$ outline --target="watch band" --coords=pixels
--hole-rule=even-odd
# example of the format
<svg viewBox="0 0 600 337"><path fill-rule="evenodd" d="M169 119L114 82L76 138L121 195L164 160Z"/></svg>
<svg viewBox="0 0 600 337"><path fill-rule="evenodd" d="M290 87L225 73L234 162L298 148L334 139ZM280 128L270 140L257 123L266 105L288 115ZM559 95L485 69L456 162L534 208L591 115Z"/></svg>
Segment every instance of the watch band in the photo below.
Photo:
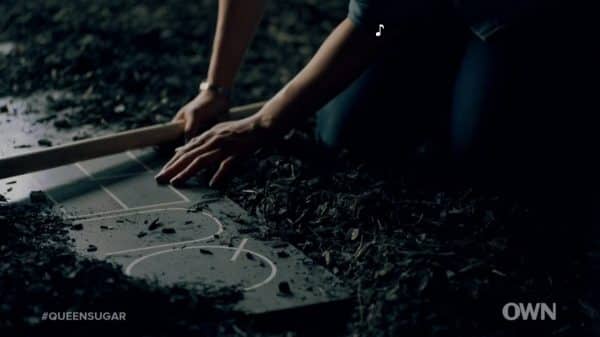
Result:
<svg viewBox="0 0 600 337"><path fill-rule="evenodd" d="M210 83L206 81L202 81L199 86L199 91L207 91L205 90L211 91L224 96L228 98L231 96L231 89L211 83Z"/></svg>

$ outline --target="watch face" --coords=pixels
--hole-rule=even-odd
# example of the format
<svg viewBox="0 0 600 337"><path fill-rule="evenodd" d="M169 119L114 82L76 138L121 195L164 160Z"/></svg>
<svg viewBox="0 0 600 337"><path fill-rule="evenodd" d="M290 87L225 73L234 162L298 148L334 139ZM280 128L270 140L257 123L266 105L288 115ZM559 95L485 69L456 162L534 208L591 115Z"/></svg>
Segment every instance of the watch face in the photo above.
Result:
<svg viewBox="0 0 600 337"><path fill-rule="evenodd" d="M231 93L231 90L227 88L220 86L204 81L202 82L201 82L199 86L199 90L202 91L209 90L224 96L229 97Z"/></svg>

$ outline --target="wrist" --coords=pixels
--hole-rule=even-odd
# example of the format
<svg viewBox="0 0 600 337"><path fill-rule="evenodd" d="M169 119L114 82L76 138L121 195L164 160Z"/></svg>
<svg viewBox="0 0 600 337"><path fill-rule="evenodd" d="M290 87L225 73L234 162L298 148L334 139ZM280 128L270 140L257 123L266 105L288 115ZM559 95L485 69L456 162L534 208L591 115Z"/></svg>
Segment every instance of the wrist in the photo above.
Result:
<svg viewBox="0 0 600 337"><path fill-rule="evenodd" d="M213 119L216 121L220 121L226 119L226 117L230 108L230 102L228 98L224 96L208 91L200 92L194 100L196 102L193 108L193 110L205 117Z"/></svg>
<svg viewBox="0 0 600 337"><path fill-rule="evenodd" d="M229 86L221 85L213 81L206 80L202 81L201 81L198 88L199 92L210 92L216 95L223 96L229 99L231 95L231 86Z"/></svg>
<svg viewBox="0 0 600 337"><path fill-rule="evenodd" d="M253 134L257 136L255 137L263 142L267 142L277 136L278 134L271 124L266 121L263 117L257 113L257 114L249 117L250 121L251 129L253 130Z"/></svg>
<svg viewBox="0 0 600 337"><path fill-rule="evenodd" d="M218 110L222 110L224 114L225 113L229 111L230 105L230 99L227 97L211 91L202 91L198 94L198 98L202 101L208 102L212 102L212 104L216 104L218 107L217 111Z"/></svg>
<svg viewBox="0 0 600 337"><path fill-rule="evenodd" d="M277 117L278 116L275 112L275 108L270 100L264 105L262 109L251 117L253 120L253 124L255 128L266 134L274 135L283 134L288 130L285 124L282 119Z"/></svg>
<svg viewBox="0 0 600 337"><path fill-rule="evenodd" d="M209 90L199 91L198 96L199 96L209 100L216 100L229 102L230 100L228 96Z"/></svg>

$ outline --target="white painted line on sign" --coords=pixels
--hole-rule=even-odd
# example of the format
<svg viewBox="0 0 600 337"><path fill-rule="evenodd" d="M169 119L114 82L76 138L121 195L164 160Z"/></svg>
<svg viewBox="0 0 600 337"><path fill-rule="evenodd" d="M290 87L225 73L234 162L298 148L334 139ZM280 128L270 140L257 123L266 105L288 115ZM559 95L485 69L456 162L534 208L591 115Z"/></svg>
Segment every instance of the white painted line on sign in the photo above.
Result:
<svg viewBox="0 0 600 337"><path fill-rule="evenodd" d="M152 168L151 168L144 163L134 154L130 151L126 151L126 154L132 159L141 165L147 171L151 172L152 170Z"/></svg>
<svg viewBox="0 0 600 337"><path fill-rule="evenodd" d="M130 208L122 201L111 191L99 182L98 183L102 189L104 191L114 200L125 210L129 210ZM79 168L86 176L93 180L95 180L93 176L80 164L76 162L75 166Z"/></svg>
<svg viewBox="0 0 600 337"><path fill-rule="evenodd" d="M201 214L207 217L215 222L217 226L217 231L209 236L190 240L174 242L162 244L143 247L139 247L127 249L111 252L104 254L105 257L141 251L175 246L201 242L209 240L222 233L224 230L223 224L217 219L209 213L205 212L201 212ZM187 209L183 208L165 208L161 209L160 209L145 210L147 211L111 215L109 216L98 217L81 220L81 222L88 222L116 218L138 214L154 213L168 211L176 211L187 212Z"/></svg>
<svg viewBox="0 0 600 337"><path fill-rule="evenodd" d="M121 179L125 178L129 178L137 176L140 172L135 172L135 173L115 174L107 176L95 177L91 177L92 180L100 182L101 181L108 180Z"/></svg>
<svg viewBox="0 0 600 337"><path fill-rule="evenodd" d="M87 220L108 215L116 214L120 214L128 212L135 211L146 210L151 208L160 207L170 206L179 204L186 203L186 201L180 200L178 201L169 202L163 203L146 205L127 209L128 210L114 210L101 212L79 215L71 216L66 219L71 220L86 219Z"/></svg>
<svg viewBox="0 0 600 337"><path fill-rule="evenodd" d="M139 159L135 154L130 151L127 151L126 154L135 161L139 163L142 166L149 172L153 172L152 168L148 166ZM170 189L179 196L186 202L190 202L189 198L171 185L169 183L168 188Z"/></svg>
<svg viewBox="0 0 600 337"><path fill-rule="evenodd" d="M230 261L232 261L232 262L236 260L246 244L248 240L247 238L243 238L241 242L237 249L236 250Z"/></svg>
<svg viewBox="0 0 600 337"><path fill-rule="evenodd" d="M199 246L190 246L184 247L179 250L172 249L155 252L142 256L138 258L133 261L126 267L125 272L126 275L131 276L131 272L134 267L141 262L151 257L164 254L178 252L183 250L192 249L222 249L233 250L238 249L233 247L218 245L213 246L209 245L203 245ZM261 254L247 249L241 249L240 251L256 256L266 262L271 268L271 272L268 277L264 280L248 287L243 288L243 290L247 291L255 289L265 285L272 281L275 277L277 273L277 268L275 264L268 258Z"/></svg>
<svg viewBox="0 0 600 337"><path fill-rule="evenodd" d="M169 188L174 192L180 196L186 202L190 202L190 199L185 195L177 189L172 186L173 185L168 185Z"/></svg>

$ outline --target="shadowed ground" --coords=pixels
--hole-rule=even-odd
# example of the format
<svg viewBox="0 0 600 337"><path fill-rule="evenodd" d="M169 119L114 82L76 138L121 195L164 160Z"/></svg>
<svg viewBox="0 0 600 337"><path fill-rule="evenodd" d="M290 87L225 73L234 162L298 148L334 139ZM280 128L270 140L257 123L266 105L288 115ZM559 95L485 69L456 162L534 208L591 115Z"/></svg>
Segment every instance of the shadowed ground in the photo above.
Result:
<svg viewBox="0 0 600 337"><path fill-rule="evenodd" d="M63 242L62 221L35 208L18 208L0 205L0 327L48 328L39 322L40 313L58 300L64 310L114 310L115 304L137 315L126 327L135 334L142 331L149 335L194 334L232 336L290 335L389 336L496 336L534 335L581 336L599 307L587 294L590 267L586 252L589 242L579 230L579 213L558 230L546 226L563 204L550 202L542 213L538 202L494 190L440 183L431 176L409 162L403 170L376 168L347 153L331 154L320 152L312 140L310 122L280 142L256 153L243 164L223 192L260 220L262 238L291 242L316 261L347 282L356 292L351 315L327 333L294 326L292 320L278 322L284 332L268 332L229 314L227 305L236 302L236 291L193 293L181 288L166 289L127 278L111 266L75 258ZM71 1L47 0L0 3L0 42L15 42L11 52L0 56L0 97L25 96L45 90L60 90L73 94L49 99L49 111L25 112L28 117L35 116L40 127L59 132L55 142L69 141L80 128L91 129L86 135L165 121L194 94L207 66L216 9L215 1ZM306 62L332 27L345 16L345 1L293 1L272 1L241 72L235 98L238 104L268 98ZM501 309L506 302L558 302L558 320L542 322L508 322L503 319ZM84 324L62 324L58 330L90 329ZM12 113L5 105L0 107L1 114ZM1 196L12 186L0 186ZM157 303L152 309L142 303ZM50 238L56 245L43 244ZM214 308L225 303L224 310Z"/></svg>

